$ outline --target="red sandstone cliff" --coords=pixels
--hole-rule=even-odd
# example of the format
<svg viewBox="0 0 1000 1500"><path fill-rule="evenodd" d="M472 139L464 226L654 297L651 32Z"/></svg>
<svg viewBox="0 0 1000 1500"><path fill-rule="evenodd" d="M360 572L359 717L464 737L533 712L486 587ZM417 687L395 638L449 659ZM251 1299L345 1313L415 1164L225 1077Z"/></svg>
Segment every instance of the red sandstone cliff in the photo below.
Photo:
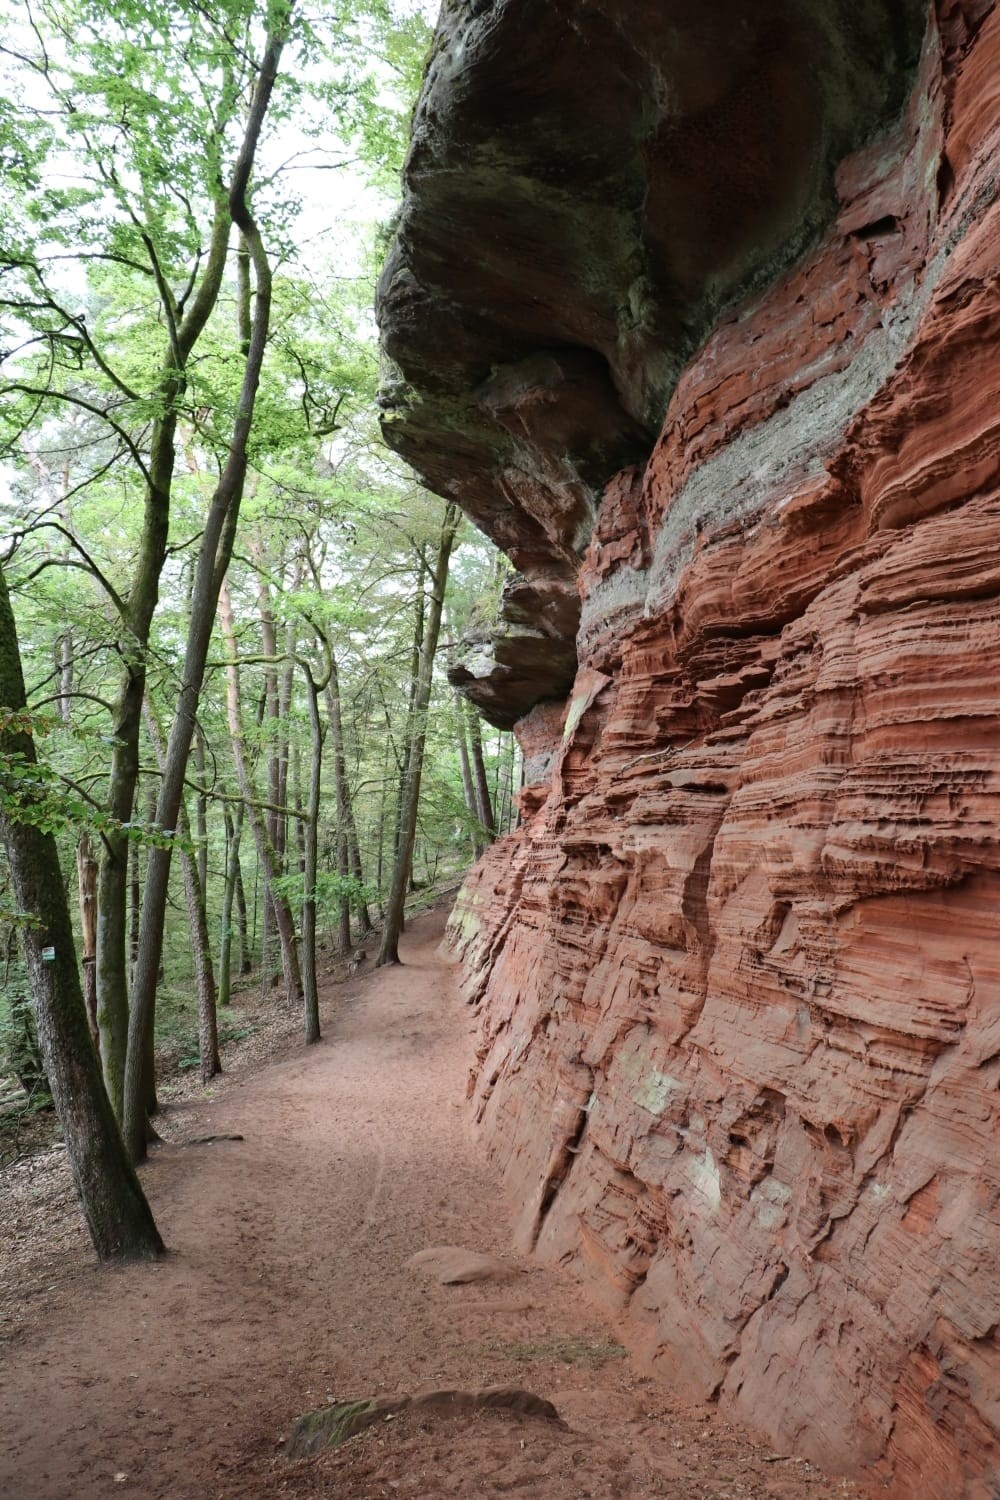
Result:
<svg viewBox="0 0 1000 1500"><path fill-rule="evenodd" d="M572 1261L623 1311L654 1366L836 1472L874 1471L905 1497L1000 1495L1000 237L1000 9L945 0L936 7L903 124L839 164L837 219L808 258L726 317L680 376L652 456L609 482L582 568L578 674L566 707L543 703L519 724L529 770L522 827L475 868L456 907L451 933L483 1025L472 1096L485 1136L522 1208L521 1240L546 1258Z"/></svg>

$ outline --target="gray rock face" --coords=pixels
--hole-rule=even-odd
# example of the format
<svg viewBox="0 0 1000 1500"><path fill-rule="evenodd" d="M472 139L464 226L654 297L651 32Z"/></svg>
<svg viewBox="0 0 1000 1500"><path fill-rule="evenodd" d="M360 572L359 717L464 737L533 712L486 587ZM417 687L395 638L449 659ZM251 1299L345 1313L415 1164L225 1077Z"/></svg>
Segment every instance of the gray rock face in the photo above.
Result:
<svg viewBox="0 0 1000 1500"><path fill-rule="evenodd" d="M814 240L832 214L835 163L897 114L907 93L926 15L920 0L706 0L694 7L689 0L445 0L415 119L398 230L380 283L378 303L387 370L381 401L385 436L436 492L450 496L508 553L540 600L573 594L577 565L608 477L649 454L679 371L725 309L781 272ZM532 620L544 648L519 620L520 639L499 647L495 672L483 656L463 687L494 722L508 722L540 699L562 695L572 675L573 608Z"/></svg>

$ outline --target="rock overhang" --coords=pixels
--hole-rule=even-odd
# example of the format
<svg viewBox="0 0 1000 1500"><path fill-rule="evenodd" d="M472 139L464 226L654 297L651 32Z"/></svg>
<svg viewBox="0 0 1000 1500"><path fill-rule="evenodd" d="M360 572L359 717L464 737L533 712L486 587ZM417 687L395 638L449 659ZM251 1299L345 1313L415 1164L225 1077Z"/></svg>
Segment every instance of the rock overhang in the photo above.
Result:
<svg viewBox="0 0 1000 1500"><path fill-rule="evenodd" d="M452 498L510 556L522 577L495 633L456 672L461 688L494 723L510 723L538 701L565 693L573 676L577 571L607 479L650 453L679 372L725 311L791 265L824 229L835 210L834 173L839 160L889 125L908 95L927 17L923 0L877 0L860 8L850 0L716 0L651 4L649 0L445 0L415 114L398 225L379 287L378 304L387 372L381 396L384 436L433 490Z"/></svg>

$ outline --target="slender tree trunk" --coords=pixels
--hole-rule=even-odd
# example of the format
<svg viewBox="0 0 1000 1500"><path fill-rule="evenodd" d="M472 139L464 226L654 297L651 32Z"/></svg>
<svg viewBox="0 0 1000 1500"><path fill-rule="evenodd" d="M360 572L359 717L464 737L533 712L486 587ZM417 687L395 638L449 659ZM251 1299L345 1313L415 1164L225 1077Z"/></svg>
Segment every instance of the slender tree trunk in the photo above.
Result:
<svg viewBox="0 0 1000 1500"><path fill-rule="evenodd" d="M99 1053L100 1041L97 1017L97 995L95 957L97 914L97 887L98 865L89 833L84 832L78 840L76 854L83 971L83 990L88 1020L95 1048Z"/></svg>
<svg viewBox="0 0 1000 1500"><path fill-rule="evenodd" d="M149 1122L159 1111L156 1076L155 1053L155 1032L151 1023L144 1041L141 1066L140 1094L144 1101L145 1123L145 1140L147 1144L159 1138Z"/></svg>
<svg viewBox="0 0 1000 1500"><path fill-rule="evenodd" d="M285 663L279 676L277 740L277 806L284 810L289 807L289 776L291 764L291 749L289 727L295 667L296 623L289 621L285 633ZM288 814L283 810L278 816L275 847L282 868L286 872L291 868L288 853ZM293 587L297 587L301 577L301 571L297 569Z"/></svg>
<svg viewBox="0 0 1000 1500"><path fill-rule="evenodd" d="M345 774L349 867L351 875L361 889L365 884L365 872L362 861L361 847L353 796L350 790L350 782L346 774L346 740L342 730L341 743L344 754ZM356 775L359 767L360 745L368 742L367 728L370 722L370 698L360 735L355 716L354 733L355 755L354 771ZM375 931L367 900L361 899L358 911L361 938ZM343 709L338 687L338 708Z"/></svg>
<svg viewBox="0 0 1000 1500"><path fill-rule="evenodd" d="M164 1248L141 1187L126 1154L101 1075L99 1059L92 1044L80 982L70 916L54 836L17 817L17 809L0 801L0 838L5 846L18 908L34 919L22 927L22 943L45 1068L63 1131L74 1180L98 1259L156 1258ZM27 706L15 626L5 581L0 572L0 702L17 712ZM18 755L30 766L37 761L33 736L0 728L0 759Z"/></svg>
<svg viewBox="0 0 1000 1500"><path fill-rule="evenodd" d="M407 731L407 741L400 760L400 773L397 791L393 844L394 868L398 862L403 839L407 778L407 761L419 683L421 656L425 631L427 567L425 551L421 549L418 554L418 571L417 590L414 606L414 630L411 651L411 663L406 721Z"/></svg>
<svg viewBox="0 0 1000 1500"><path fill-rule="evenodd" d="M302 919L302 959L304 998L305 1042L310 1045L320 1039L319 1007L316 968L316 889L318 858L318 836L324 732L320 715L319 694L321 690L308 665L304 663L310 725L310 773L309 800L305 831L304 895Z"/></svg>
<svg viewBox="0 0 1000 1500"><path fill-rule="evenodd" d="M128 961L128 982L131 989L138 950L141 904L141 848L138 842L133 842L129 854ZM150 813L150 823L155 812L155 798Z"/></svg>
<svg viewBox="0 0 1000 1500"><path fill-rule="evenodd" d="M208 801L206 793L206 743L200 727L196 724L194 742L194 764L198 782L198 790L196 802L196 831L198 843L197 864L198 878L204 905L207 911L208 903Z"/></svg>
<svg viewBox="0 0 1000 1500"><path fill-rule="evenodd" d="M402 927L404 902L410 876L416 827L426 730L426 719L432 684L434 660L439 635L450 557L460 518L458 507L450 501L445 509L438 551L432 578L432 591L423 640L419 671L408 738L409 744L405 783L404 816L399 849L394 864L392 884L377 964L399 963L398 942Z"/></svg>
<svg viewBox="0 0 1000 1500"><path fill-rule="evenodd" d="M339 898L337 908L337 951L341 954L347 954L352 946L351 904L349 896L344 891ZM346 882L350 877L349 846L346 830L338 827L337 838L337 872L340 879Z"/></svg>
<svg viewBox="0 0 1000 1500"><path fill-rule="evenodd" d="M220 1008L229 1007L231 1000L232 937L233 912L237 889L240 866L240 847L244 814L243 802L238 802L234 821L227 810L224 815L227 840L227 859L221 923L221 938L219 970L218 1004Z"/></svg>
<svg viewBox="0 0 1000 1500"><path fill-rule="evenodd" d="M385 762L381 783L378 820L376 886L381 917L384 921L385 903L383 896L383 886L386 818L390 769L393 758L388 737L386 741Z"/></svg>
<svg viewBox="0 0 1000 1500"><path fill-rule="evenodd" d="M364 889L364 874L356 825L352 814L347 830L348 868L350 876L356 883L359 889ZM367 900L362 895L358 900L357 910L359 919L360 936L364 938L374 930Z"/></svg>
<svg viewBox="0 0 1000 1500"><path fill-rule="evenodd" d="M198 1023L200 1074L203 1085L222 1071L218 1034L216 982L211 957L211 944L203 889L201 885L198 862L190 853L181 856L195 968L198 1008ZM182 802L177 824L182 838L189 838L188 818Z"/></svg>
<svg viewBox="0 0 1000 1500"><path fill-rule="evenodd" d="M71 721L71 703L74 684L74 651L71 631L64 631L58 638L56 648L56 665L59 675L59 710L62 721L68 725Z"/></svg>
<svg viewBox="0 0 1000 1500"><path fill-rule="evenodd" d="M235 892L237 915L237 927L239 942L239 970L241 977L250 974L252 970L252 959L248 917L248 907L241 862L238 860L236 865Z"/></svg>
<svg viewBox="0 0 1000 1500"><path fill-rule="evenodd" d="M203 1085L222 1071L218 1039L216 982L213 969L200 859L186 847L181 850L181 862L196 983L200 1071ZM165 764L165 752L161 730L151 707L147 702L146 711L147 731L162 772ZM191 844L191 830L185 799L182 795L177 812L177 831L184 845Z"/></svg>
<svg viewBox="0 0 1000 1500"><path fill-rule="evenodd" d="M288 758L289 764L289 779L291 791L291 806L294 813L293 825L294 829L295 853L300 874L304 872L306 853L305 813L303 805L301 745L294 739L289 748Z"/></svg>
<svg viewBox="0 0 1000 1500"><path fill-rule="evenodd" d="M469 722L476 802L480 822L491 842L496 836L496 826L493 807L484 760L481 729L479 717L471 704L468 717Z"/></svg>
<svg viewBox="0 0 1000 1500"><path fill-rule="evenodd" d="M266 814L267 835L280 873L283 832L279 809L283 804L281 793L280 745L281 719L277 664L277 637L263 550L258 541L253 541L250 551L258 570L258 604L261 653L265 658L263 708L267 742L269 746L267 783L269 808ZM263 922L266 953L274 914L270 904L270 895L265 895Z"/></svg>
<svg viewBox="0 0 1000 1500"><path fill-rule="evenodd" d="M268 876L265 869L260 905L261 917L261 963L260 988L261 1000L265 999L273 983L277 983L277 976L272 974L272 932L276 930L275 915ZM258 842L255 823L251 819L251 828L256 843ZM265 825L265 837L270 838L270 832Z"/></svg>
<svg viewBox="0 0 1000 1500"><path fill-rule="evenodd" d="M350 875L362 885L363 877L353 803L347 778L341 701L336 657L328 641L330 653L330 676L326 691L326 701L333 753L334 781L338 831L338 872L342 877ZM346 897L340 902L338 927L340 952L344 952L351 947L350 904ZM358 908L362 936L372 931L372 924L366 901L359 899Z"/></svg>
<svg viewBox="0 0 1000 1500"><path fill-rule="evenodd" d="M271 844L265 819L257 806L244 747L238 664L231 602L227 587L222 587L219 603L219 617L224 642L229 658L227 665L227 714L238 781L266 882L270 889L272 906L280 944L287 996L290 1004L297 1005L303 1002L302 979L292 913L287 900L275 886L281 874L276 855Z"/></svg>
<svg viewBox="0 0 1000 1500"><path fill-rule="evenodd" d="M470 837L474 858L478 858L483 851L484 845L480 829L479 811L473 781L466 729L464 701L456 689L455 696L455 713L456 731L464 798L472 827Z"/></svg>

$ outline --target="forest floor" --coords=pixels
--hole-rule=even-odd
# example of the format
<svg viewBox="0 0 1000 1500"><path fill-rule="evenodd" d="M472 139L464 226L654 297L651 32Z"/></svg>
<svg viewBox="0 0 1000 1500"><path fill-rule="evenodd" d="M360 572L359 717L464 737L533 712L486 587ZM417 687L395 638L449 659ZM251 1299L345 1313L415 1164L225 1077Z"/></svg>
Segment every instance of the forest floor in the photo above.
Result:
<svg viewBox="0 0 1000 1500"><path fill-rule="evenodd" d="M667 1496L680 1500L821 1500L870 1493L819 1471L651 1381L624 1355L612 1323L565 1273L519 1260L509 1253L509 1222L496 1175L469 1128L464 1094L475 1026L438 951L445 914L436 910L416 919L402 946L403 965L327 984L323 996L324 1041L307 1051L281 1032L274 1060L237 1066L204 1090L191 1086L163 1111L164 1136L141 1175L170 1254L159 1264L106 1271L93 1266L60 1150L19 1163L0 1176L0 1494L8 1500L97 1500L111 1495L156 1500L264 1500L284 1496L355 1500L522 1495L535 1500ZM338 1448L291 1462L282 1450L298 1416L332 1402L440 1388L471 1390L502 1384L524 1388L553 1403L562 1423L500 1410L450 1415L429 1407L387 1419ZM450 1286L407 1264L416 1251L449 1245L505 1262L507 1275Z"/></svg>

